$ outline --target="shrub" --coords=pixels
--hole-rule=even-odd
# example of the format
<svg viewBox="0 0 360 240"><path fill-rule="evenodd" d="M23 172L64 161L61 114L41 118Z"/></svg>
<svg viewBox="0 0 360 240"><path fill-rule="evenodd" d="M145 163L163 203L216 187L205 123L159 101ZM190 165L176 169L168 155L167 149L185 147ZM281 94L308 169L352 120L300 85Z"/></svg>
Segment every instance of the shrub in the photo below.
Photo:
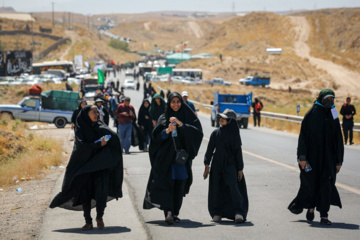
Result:
<svg viewBox="0 0 360 240"><path fill-rule="evenodd" d="M108 44L110 47L120 50L127 52L129 51L128 47L128 43L126 42L118 41L120 40L111 39L109 43Z"/></svg>

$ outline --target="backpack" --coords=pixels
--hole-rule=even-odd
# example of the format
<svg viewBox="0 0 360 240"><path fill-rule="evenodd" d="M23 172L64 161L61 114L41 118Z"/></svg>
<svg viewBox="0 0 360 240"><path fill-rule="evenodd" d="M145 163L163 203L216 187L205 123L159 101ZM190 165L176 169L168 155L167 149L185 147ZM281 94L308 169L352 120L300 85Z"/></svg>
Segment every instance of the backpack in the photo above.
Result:
<svg viewBox="0 0 360 240"><path fill-rule="evenodd" d="M258 103L255 103L255 108L254 109L256 113L260 113L260 112L262 109L261 103L260 102L256 102Z"/></svg>

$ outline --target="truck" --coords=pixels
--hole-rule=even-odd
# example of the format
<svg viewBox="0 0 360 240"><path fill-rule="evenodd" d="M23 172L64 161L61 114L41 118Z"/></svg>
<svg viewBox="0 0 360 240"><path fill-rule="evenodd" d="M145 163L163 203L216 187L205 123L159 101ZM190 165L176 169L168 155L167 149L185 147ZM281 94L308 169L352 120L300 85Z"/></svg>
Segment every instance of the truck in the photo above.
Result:
<svg viewBox="0 0 360 240"><path fill-rule="evenodd" d="M248 85L256 86L260 86L265 87L265 86L270 84L270 77L268 76L249 76L244 79L240 79L239 82L242 85L250 86Z"/></svg>
<svg viewBox="0 0 360 240"><path fill-rule="evenodd" d="M66 124L71 122L71 118L74 110L78 107L79 96L79 92L66 91L50 90L37 95L29 95L23 98L18 104L10 105L0 105L0 118L4 118L19 119L25 121L32 121L41 122L54 123L57 128L64 128Z"/></svg>
<svg viewBox="0 0 360 240"><path fill-rule="evenodd" d="M206 84L209 84L213 86L214 85L221 85L230 86L233 84L230 82L225 81L223 78L213 78L213 79L209 81L205 81Z"/></svg>
<svg viewBox="0 0 360 240"><path fill-rule="evenodd" d="M83 79L80 84L80 90L82 93L82 98L87 101L93 101L95 96L96 96L96 92L99 88L98 81L98 77L96 76L91 76Z"/></svg>
<svg viewBox="0 0 360 240"><path fill-rule="evenodd" d="M211 103L213 106L211 112L211 126L219 127L219 119L217 116L218 113L222 113L226 109L230 109L235 112L237 116L236 120L239 128L243 127L245 130L248 126L248 120L251 115L252 96L252 92L243 95L225 94L219 94L219 91L214 93L214 99Z"/></svg>

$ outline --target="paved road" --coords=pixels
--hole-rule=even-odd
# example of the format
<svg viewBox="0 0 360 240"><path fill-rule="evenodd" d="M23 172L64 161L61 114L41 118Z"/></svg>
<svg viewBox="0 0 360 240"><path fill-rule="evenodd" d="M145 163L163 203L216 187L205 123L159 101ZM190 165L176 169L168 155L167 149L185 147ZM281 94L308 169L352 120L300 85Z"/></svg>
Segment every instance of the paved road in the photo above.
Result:
<svg viewBox="0 0 360 240"><path fill-rule="evenodd" d="M82 224L81 213L75 213L60 209L48 211L45 217L44 223L55 221L61 217L62 221L44 230L49 234L41 239L67 238L72 239L83 239L91 237L104 239L109 238L115 239L119 238L138 239L200 239L237 239L241 238L256 239L359 239L360 211L360 177L358 173L360 169L360 146L346 146L344 165L338 177L338 188L343 204L343 209L331 208L329 217L333 222L333 226L325 227L319 224L319 214L316 212L315 221L310 224L305 221L305 213L298 215L291 214L286 208L296 194L299 186L299 175L296 163L296 157L297 135L260 128L249 127L249 129L241 130L241 135L243 143L244 171L247 183L250 204L247 223L236 225L230 221L224 221L218 224L212 223L207 208L207 199L208 181L204 181L202 177L203 169L203 157L208 143L208 139L213 129L210 125L209 116L199 113L199 119L201 120L204 132L204 139L198 155L193 162L194 181L189 194L185 197L180 216L182 223L171 226L167 226L164 221L162 212L158 209L142 210L143 199L150 170L148 155L135 148L130 149L131 155L124 155L125 178L129 193L129 200L132 199L134 208L129 205L129 201L112 202L106 209L105 220L112 227L101 232L96 230L90 235L84 234L75 229ZM138 110L142 100L142 91L125 90L125 94L132 98L131 104ZM139 235L126 235L138 232Z"/></svg>

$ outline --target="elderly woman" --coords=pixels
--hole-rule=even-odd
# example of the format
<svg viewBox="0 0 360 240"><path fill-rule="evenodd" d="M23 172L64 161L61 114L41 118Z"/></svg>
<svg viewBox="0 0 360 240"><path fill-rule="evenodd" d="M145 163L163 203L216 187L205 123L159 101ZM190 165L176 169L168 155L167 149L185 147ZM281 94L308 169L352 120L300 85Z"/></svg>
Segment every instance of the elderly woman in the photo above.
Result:
<svg viewBox="0 0 360 240"><path fill-rule="evenodd" d="M75 132L75 144L66 170L61 192L54 198L50 205L50 208L61 207L70 210L83 210L86 223L81 230L89 230L93 228L91 214L90 216L91 208L96 207L97 215L96 220L98 229L104 228L103 216L106 202L115 198L117 199L122 197L123 167L121 148L120 142L117 134L108 128L104 123L99 120L98 108L94 105L86 105L80 112L77 118ZM111 137L107 142L104 136L111 135Z"/></svg>
<svg viewBox="0 0 360 240"><path fill-rule="evenodd" d="M208 210L214 222L220 222L222 217L234 220L237 223L243 223L246 219L248 208L248 201L246 184L243 172L244 165L243 160L240 134L238 126L236 122L236 113L232 110L226 109L223 113L218 114L220 127L211 134L204 160L205 167L204 174L204 178L205 180L210 172L208 199ZM209 166L211 163L211 171Z"/></svg>
<svg viewBox="0 0 360 240"><path fill-rule="evenodd" d="M180 94L176 92L169 94L169 97L165 113L161 115L152 133L149 151L151 166L151 170L143 206L144 209L150 209L156 207L164 211L165 217L165 221L169 224L180 221L178 216L182 205L182 201L184 196L189 193L190 187L192 183L192 161L196 156L200 147L203 135L200 122L188 105L184 103ZM176 162L176 150L185 149L189 155L186 162L182 165Z"/></svg>

